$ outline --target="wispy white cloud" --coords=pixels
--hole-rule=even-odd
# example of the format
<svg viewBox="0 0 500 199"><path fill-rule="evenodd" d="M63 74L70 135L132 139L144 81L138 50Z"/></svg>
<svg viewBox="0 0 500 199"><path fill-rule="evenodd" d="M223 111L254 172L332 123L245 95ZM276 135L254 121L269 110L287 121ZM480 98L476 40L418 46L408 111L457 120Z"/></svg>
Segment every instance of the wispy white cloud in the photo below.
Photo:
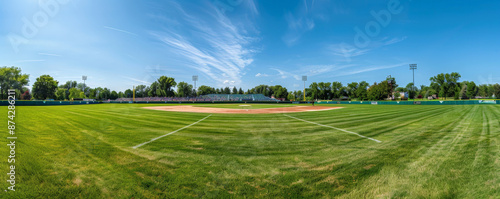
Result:
<svg viewBox="0 0 500 199"><path fill-rule="evenodd" d="M172 30L167 30L160 32L151 32L152 35L168 47L170 51L186 61L192 63L188 66L199 71L220 83L225 84L239 84L242 73L244 68L253 62L252 55L256 52L250 46L256 39L245 35L241 27L236 26L228 17L213 6L207 8L207 13L197 13L203 16L188 14L178 3L171 3L178 9L178 13L182 15L183 24L188 27L185 28L191 30L188 34L176 32ZM190 35L189 37L183 35Z"/></svg>
<svg viewBox="0 0 500 199"><path fill-rule="evenodd" d="M19 60L14 63L18 63L33 62L42 62L46 60Z"/></svg>
<svg viewBox="0 0 500 199"><path fill-rule="evenodd" d="M146 81L130 77L124 76L121 77L128 79L137 83L148 85L152 84L151 83L151 82Z"/></svg>
<svg viewBox="0 0 500 199"><path fill-rule="evenodd" d="M40 55L51 56L60 57L61 55L56 54L44 53L37 53Z"/></svg>
<svg viewBox="0 0 500 199"><path fill-rule="evenodd" d="M371 49L363 49L357 48L349 44L342 42L344 43L330 45L328 48L329 51L334 55L343 57L347 60L345 61L350 61L351 58L354 57L366 54Z"/></svg>
<svg viewBox="0 0 500 199"><path fill-rule="evenodd" d="M399 38L395 37L391 39L387 40L384 41L384 45L389 45L393 44L398 43L405 40L406 38L407 40L407 36L404 36Z"/></svg>
<svg viewBox="0 0 500 199"><path fill-rule="evenodd" d="M262 73L258 73L254 76L257 77L266 77L270 75Z"/></svg>
<svg viewBox="0 0 500 199"><path fill-rule="evenodd" d="M277 71L278 72L278 76L282 78L283 79L287 79L285 78L291 77L295 78L297 80L301 80L300 76L292 73L291 72L287 72L279 69L273 68L270 69Z"/></svg>
<svg viewBox="0 0 500 199"><path fill-rule="evenodd" d="M408 66L408 63L401 63L399 64L389 65L379 66L375 66L364 68L357 69L355 70L338 73L332 77L344 76L347 76L356 74L368 72L380 70L394 68L404 66Z"/></svg>
<svg viewBox="0 0 500 199"><path fill-rule="evenodd" d="M365 48L358 48L352 45L348 44L344 42L337 44L333 44L328 46L327 49L332 55L343 57L349 62L351 61L351 58L359 56L366 54L371 51L381 47L384 46L395 44L403 41L407 39L407 38L408 37L405 36L401 37L395 37L390 39L387 37L380 39L381 40L371 42L371 45Z"/></svg>
<svg viewBox="0 0 500 199"><path fill-rule="evenodd" d="M104 26L104 28L120 32L136 36L138 36L137 34L124 30L120 29L107 26Z"/></svg>
<svg viewBox="0 0 500 199"><path fill-rule="evenodd" d="M314 18L316 17L311 9L309 9L309 3L312 9L315 1L308 1L304 0L302 4L299 5L299 9L294 13L289 12L285 15L285 19L288 24L288 29L282 39L288 46L294 45L302 36L304 34L309 31L313 30L315 26L315 22Z"/></svg>
<svg viewBox="0 0 500 199"><path fill-rule="evenodd" d="M273 68L270 69L277 71L279 73L275 76L282 77L280 78L285 79L291 77L295 79L300 81L302 80L302 76L314 77L315 76L327 75L334 72L339 73L335 71L337 71L355 66L355 65L351 64L348 64L344 65L310 65L299 68L301 69L290 71L285 71L281 69Z"/></svg>

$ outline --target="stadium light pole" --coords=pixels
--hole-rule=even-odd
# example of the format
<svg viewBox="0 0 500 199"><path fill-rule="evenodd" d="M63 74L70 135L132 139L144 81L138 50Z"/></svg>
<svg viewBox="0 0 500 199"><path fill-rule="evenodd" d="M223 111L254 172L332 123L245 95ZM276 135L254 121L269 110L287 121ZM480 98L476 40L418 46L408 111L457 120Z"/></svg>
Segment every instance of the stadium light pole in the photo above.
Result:
<svg viewBox="0 0 500 199"><path fill-rule="evenodd" d="M413 81L412 92L414 92L415 85L414 72L417 68L417 64L409 64L410 70L414 71L413 72ZM413 102L415 97L414 95Z"/></svg>
<svg viewBox="0 0 500 199"><path fill-rule="evenodd" d="M196 92L196 83L198 80L198 76L197 75L193 75L192 77L192 81L194 81L194 88Z"/></svg>
<svg viewBox="0 0 500 199"><path fill-rule="evenodd" d="M304 99L302 100L306 101L306 96L305 87L305 83L307 80L307 76L302 76L302 81L304 81L304 93L303 91L304 95Z"/></svg>
<svg viewBox="0 0 500 199"><path fill-rule="evenodd" d="M83 91L85 95L85 81L87 80L87 76L82 76L82 80L84 81L83 87Z"/></svg>

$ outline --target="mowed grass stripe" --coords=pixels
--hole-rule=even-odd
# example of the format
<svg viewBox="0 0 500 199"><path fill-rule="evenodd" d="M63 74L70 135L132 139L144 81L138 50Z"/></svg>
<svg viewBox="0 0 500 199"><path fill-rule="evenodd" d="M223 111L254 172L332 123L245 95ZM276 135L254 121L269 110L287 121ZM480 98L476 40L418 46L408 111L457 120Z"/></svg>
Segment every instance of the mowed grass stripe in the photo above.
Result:
<svg viewBox="0 0 500 199"><path fill-rule="evenodd" d="M382 141L378 140L368 137L364 136L354 132L343 129L338 128L331 126L320 124L318 123L305 120L296 117L290 116L285 114L285 116L295 119L300 121L305 122L316 125L328 128L330 128L347 133L349 133L360 137L374 141L379 143Z"/></svg>
<svg viewBox="0 0 500 199"><path fill-rule="evenodd" d="M27 143L20 152L19 159L25 164L19 168L28 168L20 174L24 197L63 198L192 198L205 197L228 198L390 198L406 197L459 198L486 198L497 195L500 189L499 106L355 106L348 105L342 110L323 112L289 114L296 117L313 118L317 116L321 120L309 120L323 124L332 124L357 114L368 114L373 110L374 118L381 115L380 120L365 120L366 125L360 126L355 122L345 124L365 132L373 132L385 142L377 144L355 141L352 135L334 135L327 129L284 117L280 114L262 115L235 115L215 114L208 119L167 138L158 140L140 148L140 153L126 147L138 143L137 136L165 134L163 123L167 124L171 122L182 128L182 120L198 121L201 114L175 113L166 117L141 109L142 105L111 105L85 106L57 107L19 107L19 124L30 123L19 127L20 142ZM388 113L414 113L409 116L390 118ZM150 120L141 132L133 132L142 125L143 120ZM85 109L92 111L89 117L84 117ZM98 123L100 119L106 120L105 125ZM30 178L26 178L22 173L30 173ZM7 153L6 148L0 148L0 152ZM145 118L151 113L157 117ZM79 113L70 115L64 111ZM7 167L1 161L0 167Z"/></svg>

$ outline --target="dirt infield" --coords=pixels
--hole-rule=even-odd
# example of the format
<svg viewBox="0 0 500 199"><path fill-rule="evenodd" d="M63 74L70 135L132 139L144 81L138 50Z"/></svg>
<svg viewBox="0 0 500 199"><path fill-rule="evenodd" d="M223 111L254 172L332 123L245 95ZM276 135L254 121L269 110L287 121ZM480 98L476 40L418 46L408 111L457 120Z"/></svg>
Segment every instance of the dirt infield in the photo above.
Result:
<svg viewBox="0 0 500 199"><path fill-rule="evenodd" d="M260 114L283 113L305 112L309 111L322 111L342 108L344 107L335 107L313 106L299 106L287 107L275 108L253 109L239 109L217 108L206 107L184 106L159 106L155 107L144 107L145 109L160 110L164 111L185 112L208 113L214 113L237 114Z"/></svg>

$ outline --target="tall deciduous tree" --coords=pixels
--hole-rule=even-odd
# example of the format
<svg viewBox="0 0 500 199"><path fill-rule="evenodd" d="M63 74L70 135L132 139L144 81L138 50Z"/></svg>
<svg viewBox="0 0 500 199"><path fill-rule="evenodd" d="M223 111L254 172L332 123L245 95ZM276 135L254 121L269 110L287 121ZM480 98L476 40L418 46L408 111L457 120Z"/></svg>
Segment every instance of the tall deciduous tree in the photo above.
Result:
<svg viewBox="0 0 500 199"><path fill-rule="evenodd" d="M175 93L173 87L176 87L177 83L176 83L174 78L165 76L161 76L157 81L159 84L160 89L164 91L166 96L169 97L175 96Z"/></svg>
<svg viewBox="0 0 500 199"><path fill-rule="evenodd" d="M357 97L358 97L359 100L366 100L368 99L367 94L368 96L367 91L367 87L368 89L369 85L366 81L363 81L359 82L358 86L355 92Z"/></svg>
<svg viewBox="0 0 500 199"><path fill-rule="evenodd" d="M189 97L193 95L192 93L193 89L193 85L189 84L185 82L179 82L177 85L177 95L180 97Z"/></svg>
<svg viewBox="0 0 500 199"><path fill-rule="evenodd" d="M197 94L200 95L216 94L217 92L214 88L204 85L200 86L198 88Z"/></svg>
<svg viewBox="0 0 500 199"><path fill-rule="evenodd" d="M33 86L33 97L36 99L43 100L51 98L55 98L55 93L57 88L58 82L59 81L54 80L51 76L47 75L42 75L36 79L36 81Z"/></svg>
<svg viewBox="0 0 500 199"><path fill-rule="evenodd" d="M20 93L24 92L24 91L23 87L28 85L29 79L29 75L21 73L21 69L17 67L1 67L0 70L0 99L7 99L7 95L8 89L15 89L20 92L16 92L16 93ZM21 97L18 95L16 95L16 99L17 98Z"/></svg>
<svg viewBox="0 0 500 199"><path fill-rule="evenodd" d="M342 95L342 90L343 86L342 83L336 81L332 83L332 98L330 99L337 99L341 97Z"/></svg>

